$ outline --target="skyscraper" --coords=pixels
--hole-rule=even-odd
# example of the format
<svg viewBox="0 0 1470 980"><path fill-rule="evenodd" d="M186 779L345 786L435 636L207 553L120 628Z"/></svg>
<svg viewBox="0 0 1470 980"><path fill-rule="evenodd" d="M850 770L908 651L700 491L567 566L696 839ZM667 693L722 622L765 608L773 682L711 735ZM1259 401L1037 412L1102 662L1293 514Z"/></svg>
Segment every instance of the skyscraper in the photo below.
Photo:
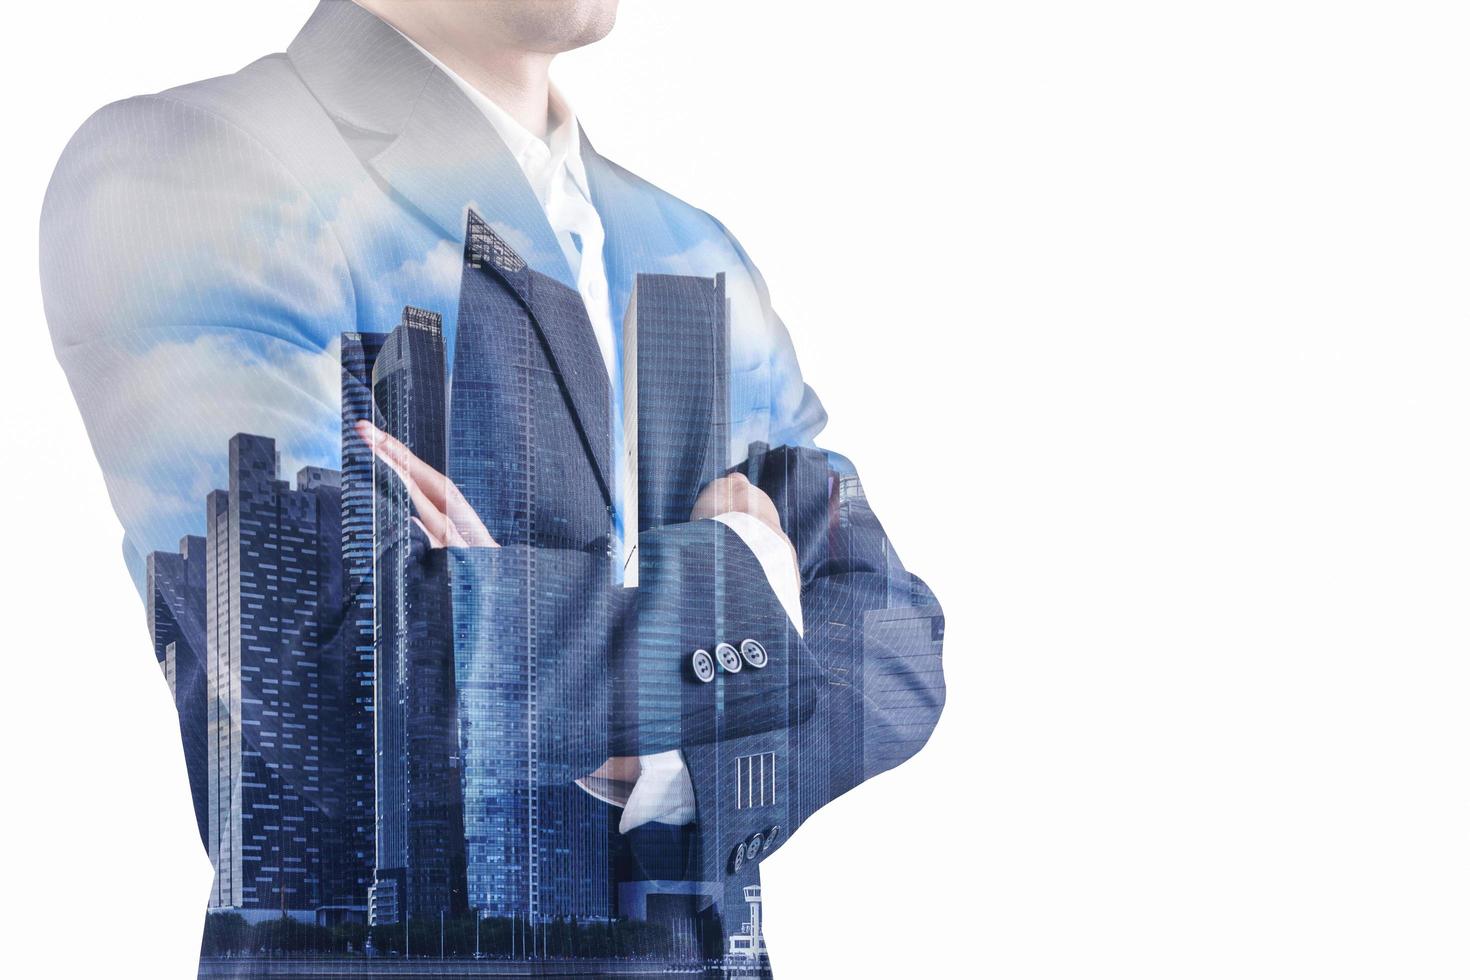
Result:
<svg viewBox="0 0 1470 980"><path fill-rule="evenodd" d="M294 489L278 478L274 441L262 436L236 434L229 443L229 489L212 491L207 500L206 634L208 810L208 849L217 873L211 907L289 911L314 910L336 901L334 876L340 854L341 777L340 650L337 636L341 611L339 478L336 471L313 467L301 469Z"/></svg>
<svg viewBox="0 0 1470 980"><path fill-rule="evenodd" d="M698 493L705 484L723 474L729 463L728 306L724 273L711 277L638 274L623 325L623 398L626 439L637 448L630 465L636 465L636 509L639 530L687 521Z"/></svg>
<svg viewBox="0 0 1470 980"><path fill-rule="evenodd" d="M374 516L373 453L354 428L358 420L372 420L372 370L388 334L348 332L341 334L341 455L342 477L341 512L344 607L342 646L344 653L343 690L345 779L343 846L351 853L356 876L351 885L356 902L365 902L373 879L376 835L374 685Z"/></svg>
<svg viewBox="0 0 1470 980"><path fill-rule="evenodd" d="M146 561L146 596L148 624L156 655L163 667L178 713L182 745L201 839L207 836L208 771L206 745L205 659L206 547L203 537L187 536L180 541L178 553L159 551L148 554Z"/></svg>
<svg viewBox="0 0 1470 980"><path fill-rule="evenodd" d="M472 211L466 241L451 399L449 474L500 544L491 573L470 585L464 577L455 578L455 671L464 766L464 817L470 905L485 913L516 918L526 930L518 941L535 950L542 925L556 918L600 919L612 914L610 844L617 811L573 784L588 772L575 762L606 747L605 700L586 685L560 684L538 666L552 654L583 663L600 663L598 590L576 596L551 595L552 582L569 583L566 577L538 576L538 563L562 554L605 556L609 527L601 489L581 476L584 448L565 420L569 419L561 388L549 371L540 336L525 307L494 286L490 277L505 277L540 303L547 329L592 340L584 306L577 292L530 268ZM601 358L587 361L601 375ZM569 438L547 437L564 430Z"/></svg>
<svg viewBox="0 0 1470 980"><path fill-rule="evenodd" d="M446 567L441 555L426 554L426 540L411 522L415 512L406 487L389 466L374 462L374 611L376 702L376 858L371 913L375 924L392 924L404 916L437 916L441 910L455 912L465 908L463 834L453 666L451 607ZM406 306L402 321L382 344L371 371L374 424L401 441L425 463L440 472L446 472L445 347L439 314Z"/></svg>
<svg viewBox="0 0 1470 980"><path fill-rule="evenodd" d="M630 539L649 529L688 521L700 488L725 473L729 424L728 389L728 312L723 273L712 278L641 274L637 277L622 327L623 411L628 518ZM627 671L628 687L617 692L617 711L628 717L639 717L641 731L660 732L677 742L681 717L677 709L686 693L682 680L664 671ZM686 589L709 593L717 587L711 572L705 581L672 581L685 570L677 563L657 568L650 565L632 579L656 594L659 582L667 582L666 595L679 595ZM681 647L682 636L655 637L645 655L662 656ZM660 581L638 581L647 574ZM677 624L678 616L664 619Z"/></svg>
<svg viewBox="0 0 1470 980"><path fill-rule="evenodd" d="M629 538L665 525L687 523L700 489L727 472L730 427L728 367L729 319L724 276L704 277L639 274L621 328L625 506ZM697 949L703 910L722 893L718 883L682 881L681 857L690 840L679 833L656 833L649 827L628 845L637 848L639 858L620 869L619 910L621 914L658 921L670 928L675 948ZM613 710L619 718L636 719L638 731L676 744L681 737L683 702L694 694L683 678L655 668L654 663L686 648L678 610L649 608L639 627L640 646L635 656L650 667L623 671ZM670 597L717 594L739 572L717 560L711 565L662 562L649 555L631 555L627 560L642 567L624 578L649 594ZM720 840L719 805L704 801L699 816L706 841Z"/></svg>

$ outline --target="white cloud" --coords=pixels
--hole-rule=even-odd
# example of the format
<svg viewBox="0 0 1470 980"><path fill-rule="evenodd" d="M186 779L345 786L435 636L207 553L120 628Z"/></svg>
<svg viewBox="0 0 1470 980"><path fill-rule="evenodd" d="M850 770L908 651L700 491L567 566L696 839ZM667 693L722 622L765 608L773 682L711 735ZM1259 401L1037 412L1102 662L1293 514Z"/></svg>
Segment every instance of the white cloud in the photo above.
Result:
<svg viewBox="0 0 1470 980"><path fill-rule="evenodd" d="M276 339L208 332L188 341L164 341L140 353L97 342L65 350L63 357L89 428L118 516L140 550L172 547L182 533L201 533L205 497L210 490L225 485L229 438L240 431L274 438L281 460L281 474L289 480L301 465L338 465L340 365L336 341L327 350L310 350Z"/></svg>

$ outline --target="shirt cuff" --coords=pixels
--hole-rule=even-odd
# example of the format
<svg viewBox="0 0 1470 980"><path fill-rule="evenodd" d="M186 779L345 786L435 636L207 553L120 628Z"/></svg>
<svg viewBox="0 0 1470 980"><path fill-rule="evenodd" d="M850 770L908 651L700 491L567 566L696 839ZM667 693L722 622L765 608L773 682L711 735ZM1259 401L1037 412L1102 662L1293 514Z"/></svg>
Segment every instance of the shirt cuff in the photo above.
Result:
<svg viewBox="0 0 1470 980"><path fill-rule="evenodd" d="M694 792L690 776L679 750L671 750L657 754L640 757L641 772L625 804L619 825L619 833L626 834L646 823L654 822L678 826L693 823L696 814Z"/></svg>
<svg viewBox="0 0 1470 980"><path fill-rule="evenodd" d="M618 832L625 835L648 822L679 826L694 822L696 813L692 782L680 751L671 751L640 757L641 772L624 804ZM760 564L775 595L798 633L805 631L800 600L800 578L793 551L787 538L752 515L741 512L730 512L712 518L728 526L750 550Z"/></svg>
<svg viewBox="0 0 1470 980"><path fill-rule="evenodd" d="M805 633L800 598L800 580L793 550L787 538L754 516L743 512L729 512L713 517L735 532L752 552L761 566L772 589L799 635Z"/></svg>

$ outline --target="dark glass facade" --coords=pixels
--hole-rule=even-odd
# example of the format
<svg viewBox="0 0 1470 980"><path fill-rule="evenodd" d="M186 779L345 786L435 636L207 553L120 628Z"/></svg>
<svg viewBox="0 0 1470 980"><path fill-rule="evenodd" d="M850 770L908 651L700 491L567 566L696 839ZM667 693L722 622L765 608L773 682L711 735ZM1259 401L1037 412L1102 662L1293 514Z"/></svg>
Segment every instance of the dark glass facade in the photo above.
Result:
<svg viewBox="0 0 1470 980"><path fill-rule="evenodd" d="M181 539L178 552L150 552L146 562L146 594L148 625L155 653L164 671L178 713L181 739L201 840L207 836L207 768L205 697L205 659L206 545L203 537L190 535Z"/></svg>
<svg viewBox="0 0 1470 980"><path fill-rule="evenodd" d="M311 467L300 470L295 488L279 479L273 439L238 433L229 443L229 489L213 491L207 500L206 665L207 690L208 846L216 871L211 907L246 909L314 910L341 899L342 740L340 736L341 653L337 635L341 610L339 495L337 471Z"/></svg>
<svg viewBox="0 0 1470 980"><path fill-rule="evenodd" d="M550 581L537 575L537 554L518 548L496 558L495 580L478 579L478 588L456 579L456 665L464 758L465 839L467 847L469 902L482 913L525 921L534 948L538 928L557 918L587 921L612 916L611 841L618 812L573 783L582 775L570 761L586 747L576 741L581 734L603 728L583 721L603 701L587 688L556 685L538 670L538 662L553 646L566 656L601 658L584 621L599 619L595 595L554 592ZM538 601L529 604L497 603L495 618L482 615L485 588L517 589L516 582L529 583ZM591 599L581 610L573 600Z"/></svg>
<svg viewBox="0 0 1470 980"><path fill-rule="evenodd" d="M414 508L404 482L380 459L373 464L375 575L374 615L376 698L376 855L373 915L375 924L391 924L401 917L437 916L441 911L455 912L465 908L464 871L449 592L443 553L429 553L426 539L413 523ZM439 314L406 306L402 322L385 339L371 369L374 424L406 445L420 460L442 473L446 468L445 399L445 346Z"/></svg>
<svg viewBox="0 0 1470 980"><path fill-rule="evenodd" d="M607 655L600 644L598 595L552 594L573 580L537 574L539 561L552 561L556 549L607 555L607 505L596 483L564 476L585 469L582 442L540 430L566 414L564 406L542 400L563 397L526 308L490 281L492 262L554 308L586 317L576 292L531 270L472 211L462 286L451 399L449 475L503 546L488 578L455 581L455 664L464 768L464 821L470 905L485 914L514 918L526 933L523 945L533 950L553 918L604 919L613 914L610 847L618 813L572 783L582 774L571 761L589 750L578 738L605 736L606 725L586 720L606 701L585 687L556 687L537 666L549 654L597 662ZM494 604L497 617L486 616L486 593L497 590L531 599Z"/></svg>
<svg viewBox="0 0 1470 980"><path fill-rule="evenodd" d="M364 905L372 882L376 838L374 684L374 524L373 453L354 429L357 421L372 420L372 370L387 334L351 332L341 334L341 538L344 605L341 643L344 651L343 702L344 717L346 800L343 840L352 857L354 905Z"/></svg>

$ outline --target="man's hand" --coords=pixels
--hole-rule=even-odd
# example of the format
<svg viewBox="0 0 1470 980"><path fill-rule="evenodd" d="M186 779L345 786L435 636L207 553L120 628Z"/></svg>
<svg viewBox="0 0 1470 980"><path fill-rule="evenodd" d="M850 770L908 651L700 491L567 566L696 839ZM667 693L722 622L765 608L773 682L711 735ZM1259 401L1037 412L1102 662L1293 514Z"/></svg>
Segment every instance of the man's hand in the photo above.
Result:
<svg viewBox="0 0 1470 980"><path fill-rule="evenodd" d="M609 757L598 769L575 781L582 789L613 805L621 807L625 806L642 772L642 758L635 756Z"/></svg>
<svg viewBox="0 0 1470 980"><path fill-rule="evenodd" d="M392 469L402 481L417 513L413 518L434 548L453 547L499 547L497 543L454 483L446 476L425 463L396 438L363 419L355 424L357 433L372 449L376 456Z"/></svg>
<svg viewBox="0 0 1470 980"><path fill-rule="evenodd" d="M732 513L743 513L754 517L771 530L791 549L792 559L795 565L795 551L781 526L777 509L768 495L750 482L743 474L735 473L712 481L698 495L690 516L691 522ZM633 756L610 757L602 766L579 781L583 788L617 805L626 805L642 773L642 758Z"/></svg>
<svg viewBox="0 0 1470 980"><path fill-rule="evenodd" d="M730 513L746 513L755 517L785 539L785 533L781 525L778 511L770 497L758 487L750 483L747 477L740 473L733 473L710 482L697 497L691 515L691 522Z"/></svg>
<svg viewBox="0 0 1470 980"><path fill-rule="evenodd" d="M757 486L753 485L745 475L737 472L712 481L698 494L691 515L691 521L718 517L725 514L742 513L752 516L775 533L790 551L793 566L797 571L799 582L799 563L796 550L781 525L778 510L769 496Z"/></svg>

